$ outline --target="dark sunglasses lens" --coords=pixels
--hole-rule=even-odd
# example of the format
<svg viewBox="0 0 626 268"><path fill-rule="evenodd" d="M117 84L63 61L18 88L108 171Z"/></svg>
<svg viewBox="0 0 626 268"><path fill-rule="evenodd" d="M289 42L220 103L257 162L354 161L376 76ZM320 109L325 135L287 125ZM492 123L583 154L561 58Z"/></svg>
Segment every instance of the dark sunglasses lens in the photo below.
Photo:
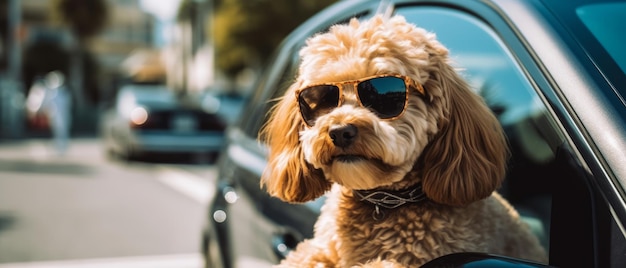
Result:
<svg viewBox="0 0 626 268"><path fill-rule="evenodd" d="M360 82L357 87L360 101L366 107L377 114L377 116L383 119L390 118L400 115L404 109L404 107L406 100L406 92L407 92L404 80L397 77L379 77Z"/></svg>
<svg viewBox="0 0 626 268"><path fill-rule="evenodd" d="M302 116L308 125L314 125L315 120L321 115L327 113L332 109L338 107L339 97L339 89L337 86L329 85L320 85L306 88L300 92L298 100Z"/></svg>

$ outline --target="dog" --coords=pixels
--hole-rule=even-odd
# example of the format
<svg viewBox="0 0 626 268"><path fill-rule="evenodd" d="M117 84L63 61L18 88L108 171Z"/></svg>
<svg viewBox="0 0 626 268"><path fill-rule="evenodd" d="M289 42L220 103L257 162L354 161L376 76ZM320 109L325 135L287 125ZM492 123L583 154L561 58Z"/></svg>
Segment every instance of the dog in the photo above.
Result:
<svg viewBox="0 0 626 268"><path fill-rule="evenodd" d="M406 21L402 16L385 17L378 15L364 22L353 18L347 23L332 26L328 31L310 37L300 52L301 61L295 80L270 111L268 120L261 130L260 137L269 147L268 163L261 180L261 186L271 195L287 202L298 203L313 200L325 194L327 198L314 228L314 237L302 242L280 263L280 267L417 267L439 256L457 252L483 252L547 262L546 252L513 207L496 192L504 179L509 152L503 129L484 101L452 67L447 48L437 41L435 35Z"/></svg>

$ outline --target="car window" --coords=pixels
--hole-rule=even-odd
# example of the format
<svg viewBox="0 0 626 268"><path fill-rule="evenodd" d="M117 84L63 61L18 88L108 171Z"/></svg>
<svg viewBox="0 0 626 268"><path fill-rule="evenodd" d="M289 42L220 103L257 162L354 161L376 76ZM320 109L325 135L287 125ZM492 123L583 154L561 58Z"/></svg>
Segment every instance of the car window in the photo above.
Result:
<svg viewBox="0 0 626 268"><path fill-rule="evenodd" d="M534 92L533 88L502 43L493 32L483 22L463 13L440 8L428 8L424 7L411 9L407 8L397 10L399 14L406 16L408 20L425 29L434 32L441 43L449 49L453 63L465 77L479 94L486 98L492 107L498 106L497 112L503 124L509 125L536 109L538 113L542 108L540 99Z"/></svg>
<svg viewBox="0 0 626 268"><path fill-rule="evenodd" d="M623 25L626 25L626 16L624 16L626 9L626 3L604 3L602 4L593 4L580 7L575 11L579 17L613 59L614 59L625 75L626 73L626 51L623 49L626 42L625 38L615 38L623 33Z"/></svg>
<svg viewBox="0 0 626 268"><path fill-rule="evenodd" d="M450 50L450 54L453 64L472 86L478 94L482 96L499 119L509 139L512 155L505 184L500 191L518 209L545 246L549 246L549 226L551 215L551 194L546 187L533 187L533 185L542 185L554 171L557 152L564 143L564 139L553 123L554 122L532 84L503 42L499 38L484 22L462 12L450 9L433 7L398 8L397 13L405 16L407 20L436 34L439 41Z"/></svg>
<svg viewBox="0 0 626 268"><path fill-rule="evenodd" d="M305 39L295 43L289 43L289 38L279 46L267 67L272 67L263 71L267 72L262 74L256 84L254 96L250 100L246 110L243 114L248 114L242 123L247 135L252 138L257 138L259 130L267 119L268 111L277 102L278 98L282 97L287 89L295 80L300 59L299 54L300 49L305 45ZM348 23L350 19L355 17L360 19L368 17L372 14L368 9L364 11L350 15L345 13L343 20L332 22L330 21L326 24L319 24L317 29L310 33L309 37L316 33L327 31L331 25Z"/></svg>
<svg viewBox="0 0 626 268"><path fill-rule="evenodd" d="M241 113L246 115L240 123L241 127L250 138L257 138L259 130L264 122L266 121L269 109L275 104L277 98L282 96L295 77L295 59L289 59L297 55L297 49L293 47L281 47L276 52L269 65L271 68L265 69L259 80L255 84L254 94L249 100L244 111Z"/></svg>
<svg viewBox="0 0 626 268"><path fill-rule="evenodd" d="M623 48L626 44L626 40L623 36L623 26L626 22L626 5L623 0L579 0L575 1L541 1L566 30L563 34L566 38L573 37L575 43L570 45L574 51L582 47L579 53L584 53L585 57L582 61L591 61L585 67L590 74L598 75L595 80L605 80L611 85L600 92L606 94L609 98L614 99L613 105L618 109L623 110L626 103L626 78L626 54ZM618 98L614 98L614 94L618 94ZM622 113L622 118L626 115Z"/></svg>
<svg viewBox="0 0 626 268"><path fill-rule="evenodd" d="M248 100L242 113L243 114L242 119L239 123L240 128L248 135L251 137L256 137L256 132L254 126L257 121L263 120L258 111L262 109L264 105L264 98L266 94L266 88L270 78L269 77L272 71L271 67L263 70L263 73L259 77L259 79L255 82L254 87L253 94ZM280 54L277 50L274 55L270 59L268 66L272 66L276 63L280 62L278 58Z"/></svg>
<svg viewBox="0 0 626 268"><path fill-rule="evenodd" d="M497 116L506 132L511 151L511 157L505 183L500 191L517 209L546 247L550 249L550 263L562 267L607 267L616 267L624 261L624 237L608 205L591 181L605 178L594 178L583 166L581 156L575 156L573 145L565 139L566 132L557 124L558 119L548 108L540 96L540 89L535 84L537 77L529 78L527 68L536 68L536 66L523 66L516 60L515 53L528 53L524 51L511 51L490 26L484 21L462 11L439 7L408 6L398 8L396 13L405 16L408 21L435 33L442 44L449 48L451 57L461 73L484 99ZM592 246L598 242L611 248L600 248ZM575 236L578 242L573 246L570 241Z"/></svg>

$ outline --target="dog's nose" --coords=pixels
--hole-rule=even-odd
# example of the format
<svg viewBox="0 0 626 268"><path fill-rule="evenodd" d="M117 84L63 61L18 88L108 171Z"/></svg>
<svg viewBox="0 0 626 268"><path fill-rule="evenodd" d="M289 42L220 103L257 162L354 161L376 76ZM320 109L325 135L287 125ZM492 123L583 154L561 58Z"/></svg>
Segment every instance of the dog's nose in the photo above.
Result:
<svg viewBox="0 0 626 268"><path fill-rule="evenodd" d="M347 125L333 128L329 131L330 138L332 139L334 145L340 147L344 148L349 146L353 143L356 138L358 131L357 127L351 124Z"/></svg>

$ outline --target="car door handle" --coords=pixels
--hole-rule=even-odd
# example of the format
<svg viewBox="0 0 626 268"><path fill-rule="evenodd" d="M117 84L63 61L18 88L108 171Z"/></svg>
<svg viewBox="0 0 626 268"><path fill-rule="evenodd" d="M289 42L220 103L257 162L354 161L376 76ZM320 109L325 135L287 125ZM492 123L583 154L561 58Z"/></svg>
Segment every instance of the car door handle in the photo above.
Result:
<svg viewBox="0 0 626 268"><path fill-rule="evenodd" d="M273 235L272 240L272 249L274 253L278 258L280 260L284 259L291 251L295 249L295 248L302 239L298 238L302 236L300 236L295 233L291 231L282 231Z"/></svg>

